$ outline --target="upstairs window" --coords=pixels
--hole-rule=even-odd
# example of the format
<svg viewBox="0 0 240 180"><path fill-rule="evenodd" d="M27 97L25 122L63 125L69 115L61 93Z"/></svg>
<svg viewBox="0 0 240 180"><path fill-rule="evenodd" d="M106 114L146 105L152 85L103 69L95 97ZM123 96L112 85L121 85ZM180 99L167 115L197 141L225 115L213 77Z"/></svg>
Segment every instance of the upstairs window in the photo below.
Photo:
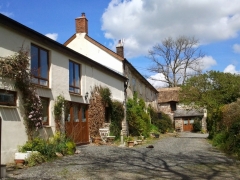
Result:
<svg viewBox="0 0 240 180"><path fill-rule="evenodd" d="M49 55L48 51L35 45L31 45L31 72L33 76L33 78L32 82L36 84L44 86L48 86L49 78Z"/></svg>
<svg viewBox="0 0 240 180"><path fill-rule="evenodd" d="M13 91L11 91L0 89L0 105L12 106L16 106L16 103L17 93Z"/></svg>
<svg viewBox="0 0 240 180"><path fill-rule="evenodd" d="M176 106L176 102L172 102L174 101L170 102L170 104L171 112L172 112L176 111L177 107Z"/></svg>
<svg viewBox="0 0 240 180"><path fill-rule="evenodd" d="M80 94L80 65L72 61L69 61L69 90L70 92Z"/></svg>
<svg viewBox="0 0 240 180"><path fill-rule="evenodd" d="M42 103L43 109L42 108L43 121L42 119L43 125L49 125L49 99L44 97L40 97Z"/></svg>

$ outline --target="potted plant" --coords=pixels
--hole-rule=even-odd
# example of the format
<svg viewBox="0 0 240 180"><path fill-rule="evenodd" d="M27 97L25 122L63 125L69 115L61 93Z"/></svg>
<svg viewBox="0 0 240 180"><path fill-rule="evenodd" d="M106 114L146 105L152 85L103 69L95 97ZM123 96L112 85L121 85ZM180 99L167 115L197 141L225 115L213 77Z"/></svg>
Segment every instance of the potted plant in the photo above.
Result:
<svg viewBox="0 0 240 180"><path fill-rule="evenodd" d="M126 143L127 141L128 147L133 147L134 145L134 140L132 136L131 135L125 138Z"/></svg>
<svg viewBox="0 0 240 180"><path fill-rule="evenodd" d="M160 134L159 132L155 132L154 134L155 138L159 138Z"/></svg>
<svg viewBox="0 0 240 180"><path fill-rule="evenodd" d="M93 136L93 141L95 144L99 144L102 140L103 139L99 136L95 136L94 138Z"/></svg>
<svg viewBox="0 0 240 180"><path fill-rule="evenodd" d="M138 136L137 143L138 144L142 144L143 139L142 136Z"/></svg>

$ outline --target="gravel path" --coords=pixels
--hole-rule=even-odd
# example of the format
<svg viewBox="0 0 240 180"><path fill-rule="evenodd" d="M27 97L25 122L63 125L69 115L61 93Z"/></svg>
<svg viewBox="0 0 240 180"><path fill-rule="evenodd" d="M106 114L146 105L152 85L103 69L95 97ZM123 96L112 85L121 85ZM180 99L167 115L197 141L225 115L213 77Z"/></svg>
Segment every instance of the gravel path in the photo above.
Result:
<svg viewBox="0 0 240 180"><path fill-rule="evenodd" d="M191 179L215 179L219 180L228 179L240 179L240 162L229 159L223 154L218 151L209 144L206 139L207 135L203 134L187 133L181 133L179 137L165 137L153 142L154 148L145 148L149 145L136 146L133 148L129 148L103 145L103 146L90 145L78 147L80 153L73 156L64 157L58 160L30 168L8 172L8 180L10 179L53 180L58 180L62 179L71 180L84 180L97 179L108 180L125 179L129 180L140 179L182 179L186 180Z"/></svg>

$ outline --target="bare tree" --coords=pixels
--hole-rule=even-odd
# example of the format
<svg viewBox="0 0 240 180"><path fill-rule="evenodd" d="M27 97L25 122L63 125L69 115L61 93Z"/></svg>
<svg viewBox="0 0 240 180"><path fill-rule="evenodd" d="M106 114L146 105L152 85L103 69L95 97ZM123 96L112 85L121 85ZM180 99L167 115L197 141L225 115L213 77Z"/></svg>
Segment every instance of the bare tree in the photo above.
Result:
<svg viewBox="0 0 240 180"><path fill-rule="evenodd" d="M150 71L156 73L160 73L164 75L164 79L157 79L151 78L149 79L160 81L166 83L170 87L175 87L185 83L186 79L193 75L200 74L202 71L201 59L205 56L198 47L198 41L194 37L190 38L183 36L175 40L170 37L165 39L160 44L156 44L148 53L148 58L154 63L147 69Z"/></svg>

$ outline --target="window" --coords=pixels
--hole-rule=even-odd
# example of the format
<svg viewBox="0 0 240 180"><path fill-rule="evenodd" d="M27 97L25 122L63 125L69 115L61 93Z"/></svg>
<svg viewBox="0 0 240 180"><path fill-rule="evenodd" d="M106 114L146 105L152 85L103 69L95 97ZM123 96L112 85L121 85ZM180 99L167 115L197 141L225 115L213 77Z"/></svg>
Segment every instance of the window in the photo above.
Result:
<svg viewBox="0 0 240 180"><path fill-rule="evenodd" d="M12 106L16 106L16 102L17 94L15 91L4 90L0 89L0 105Z"/></svg>
<svg viewBox="0 0 240 180"><path fill-rule="evenodd" d="M69 91L73 93L77 93L80 94L80 65L74 62L70 61L69 62Z"/></svg>
<svg viewBox="0 0 240 180"><path fill-rule="evenodd" d="M44 49L34 45L31 45L31 72L33 76L33 78L32 82L36 84L38 84L44 86L48 86L49 72L49 58L48 51Z"/></svg>
<svg viewBox="0 0 240 180"><path fill-rule="evenodd" d="M40 97L42 103L43 109L42 111L43 119L42 121L43 125L49 125L49 99L48 98Z"/></svg>
<svg viewBox="0 0 240 180"><path fill-rule="evenodd" d="M176 108L176 102L172 102L174 101L170 102L170 104L171 112L177 111L176 110L177 106Z"/></svg>

